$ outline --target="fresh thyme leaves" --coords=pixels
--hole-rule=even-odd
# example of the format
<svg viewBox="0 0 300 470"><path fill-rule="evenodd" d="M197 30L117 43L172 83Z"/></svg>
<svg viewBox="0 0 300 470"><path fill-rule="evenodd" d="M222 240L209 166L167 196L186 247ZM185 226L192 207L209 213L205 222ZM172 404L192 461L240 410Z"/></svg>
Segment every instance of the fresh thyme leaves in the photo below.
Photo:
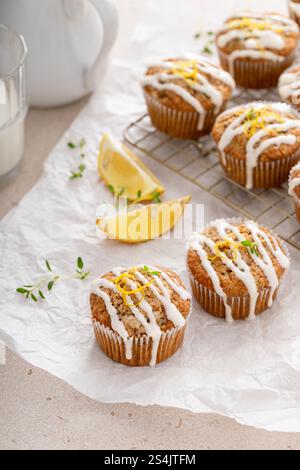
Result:
<svg viewBox="0 0 300 470"><path fill-rule="evenodd" d="M114 186L110 184L109 183L108 188L113 195L115 195L116 192Z"/></svg>
<svg viewBox="0 0 300 470"><path fill-rule="evenodd" d="M48 271L52 272L52 269L48 260L45 260L46 268L47 266Z"/></svg>
<svg viewBox="0 0 300 470"><path fill-rule="evenodd" d="M259 256L258 247L257 249L257 244L256 242L252 242L249 240L245 240L241 242L240 242L242 246L249 248L251 254L256 254L254 255Z"/></svg>
<svg viewBox="0 0 300 470"><path fill-rule="evenodd" d="M67 275L55 274L48 260L45 260L46 267L49 274L47 274L38 280L35 284L29 285L25 285L16 289L16 293L17 292L22 295L27 299L37 302L40 300L46 300L45 289L50 292L56 283L67 280L74 279L85 280L89 276L90 272L88 271L84 271L84 264L82 258L78 256L77 260L75 273L71 275Z"/></svg>
<svg viewBox="0 0 300 470"><path fill-rule="evenodd" d="M86 168L86 165L84 163L80 163L77 168L77 171L72 171L70 176L69 177L71 180L79 178L82 178L84 172Z"/></svg>
<svg viewBox="0 0 300 470"><path fill-rule="evenodd" d="M212 50L209 46L209 44L207 44L203 47L202 52L202 53L212 55L213 51Z"/></svg>
<svg viewBox="0 0 300 470"><path fill-rule="evenodd" d="M151 200L156 203L161 203L161 197L159 192L155 191L151 196Z"/></svg>
<svg viewBox="0 0 300 470"><path fill-rule="evenodd" d="M74 149L78 147L82 149L86 144L86 140L83 136L78 143L77 145L75 142L71 141L68 142L67 145L69 148Z"/></svg>
<svg viewBox="0 0 300 470"><path fill-rule="evenodd" d="M145 273L158 276L160 273L160 271L151 270L147 265L144 265L142 268L142 269Z"/></svg>
<svg viewBox="0 0 300 470"><path fill-rule="evenodd" d="M68 179L72 180L84 177L83 176L83 174L86 168L86 165L81 161L78 165L76 169L71 171L71 172ZM69 148L74 149L78 147L80 149L84 149L82 148L86 145L86 141L85 138L81 138L77 145L75 142L68 142L68 144L67 144ZM80 155L81 160L85 158L85 153L81 152Z"/></svg>
<svg viewBox="0 0 300 470"><path fill-rule="evenodd" d="M212 31L208 31L203 33L201 32L197 32L194 36L195 39L200 39L201 37L202 47L202 52L203 54L212 55L213 53L213 51L211 47L213 45L214 41L214 37L215 33Z"/></svg>

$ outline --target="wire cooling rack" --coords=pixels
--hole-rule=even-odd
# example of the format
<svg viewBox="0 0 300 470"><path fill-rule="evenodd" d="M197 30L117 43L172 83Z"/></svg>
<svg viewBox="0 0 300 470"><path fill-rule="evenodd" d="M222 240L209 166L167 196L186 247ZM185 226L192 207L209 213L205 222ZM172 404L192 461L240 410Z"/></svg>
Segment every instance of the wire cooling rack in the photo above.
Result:
<svg viewBox="0 0 300 470"><path fill-rule="evenodd" d="M300 225L295 216L294 205L288 194L286 183L280 187L264 190L248 190L227 178L219 162L216 145L210 136L206 136L197 141L175 139L156 130L152 125L148 115L144 115L128 126L124 132L125 141L148 156L214 196L232 208L236 214L259 221L273 229L286 241L300 250ZM278 101L278 95L276 90L257 91L237 89L229 105L232 106L256 100L267 100Z"/></svg>

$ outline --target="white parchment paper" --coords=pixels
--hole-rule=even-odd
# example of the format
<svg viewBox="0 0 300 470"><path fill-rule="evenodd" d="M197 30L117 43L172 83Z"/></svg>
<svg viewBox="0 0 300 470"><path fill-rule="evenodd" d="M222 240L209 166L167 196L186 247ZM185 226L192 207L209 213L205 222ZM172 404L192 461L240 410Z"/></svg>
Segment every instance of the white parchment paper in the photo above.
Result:
<svg viewBox="0 0 300 470"><path fill-rule="evenodd" d="M44 268L44 258L49 259L59 272L70 272L75 266L75 260L80 254L91 271L91 279L116 265L133 265L137 263L162 264L184 273L184 240L155 240L145 244L129 246L110 240L99 241L95 236L95 207L102 201L111 202L109 193L99 181L96 169L97 154L101 133L111 131L120 139L123 130L129 122L146 111L137 80L146 64L155 58L188 50L198 50L192 35L202 26L213 29L239 2L210 2L187 0L179 2L164 0L160 1L144 1L145 8L131 35L122 57L114 60L107 75L104 87L79 116L48 158L42 178L14 209L0 223L0 339L29 362L61 378L83 393L97 400L107 402L131 402L142 405L155 404L185 408L197 412L215 412L235 418L239 422L271 430L300 431L300 330L299 307L300 303L299 280L300 253L291 248L292 264L291 270L282 287L278 300L272 309L252 322L239 322L229 325L206 314L195 303L183 348L168 361L154 368L129 368L114 363L104 356L96 344L90 321L87 301L89 282L71 281L57 285L44 303L33 304L25 300L14 292L17 286L31 283ZM143 157L145 162L159 177L167 189L166 198L172 198L192 194L194 203L205 203L205 221L235 215L231 209L152 160ZM87 139L87 171L81 180L69 181L68 176L78 163L78 152L67 148L68 140L79 141L82 136ZM286 2L274 1L274 9L283 8ZM244 2L249 6L260 2Z"/></svg>

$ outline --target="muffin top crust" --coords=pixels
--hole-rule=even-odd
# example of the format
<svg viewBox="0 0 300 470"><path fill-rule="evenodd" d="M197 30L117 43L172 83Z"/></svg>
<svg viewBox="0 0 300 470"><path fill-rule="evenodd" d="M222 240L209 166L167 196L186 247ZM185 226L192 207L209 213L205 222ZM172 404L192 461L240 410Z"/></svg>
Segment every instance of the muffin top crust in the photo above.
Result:
<svg viewBox="0 0 300 470"><path fill-rule="evenodd" d="M238 159L246 161L247 179L246 187L250 189L253 185L253 171L259 162L275 161L289 157L299 150L300 146L300 122L298 114L289 104L284 103L262 102L254 102L232 108L218 116L213 129L212 135L217 144L221 157L223 165L226 166L226 154Z"/></svg>
<svg viewBox="0 0 300 470"><path fill-rule="evenodd" d="M200 115L214 108L217 114L223 108L224 102L229 99L235 86L233 78L226 72L216 65L201 56L194 54L186 54L181 57L168 59L160 62L159 64L150 66L141 81L144 90L163 105L170 108L180 111L193 112L197 111Z"/></svg>
<svg viewBox="0 0 300 470"><path fill-rule="evenodd" d="M298 162L291 170L289 178L289 193L294 199L300 203L300 162Z"/></svg>
<svg viewBox="0 0 300 470"><path fill-rule="evenodd" d="M189 270L198 283L215 292L224 299L227 320L232 320L230 308L227 303L227 297L233 297L250 296L250 311L249 318L254 317L255 307L259 293L265 289L270 289L270 306L273 300L273 295L279 285L279 281L288 268L290 263L287 253L280 240L266 228L251 220L239 221L227 221L223 218L213 222L200 233L193 234L189 243L187 262Z"/></svg>
<svg viewBox="0 0 300 470"><path fill-rule="evenodd" d="M92 285L90 299L92 319L99 322L103 326L113 330L124 340L129 357L133 338L145 335L151 338L154 344L152 361L155 361L159 341L163 332L167 332L175 328L183 328L190 312L191 302L191 295L185 288L179 276L174 272L168 269L160 267L150 267L144 265L127 269L121 268L115 268L94 281Z"/></svg>
<svg viewBox="0 0 300 470"><path fill-rule="evenodd" d="M297 24L291 19L281 14L269 12L264 13L247 10L237 13L226 20L222 29L217 33L216 42L220 50L229 55L235 53L237 58L239 55L238 51L247 51L247 56L254 59L262 58L279 60L278 58L288 56L296 47L299 36L299 29ZM242 52L240 56L244 56Z"/></svg>
<svg viewBox="0 0 300 470"><path fill-rule="evenodd" d="M300 107L300 63L287 69L280 77L278 85L279 94L283 100L288 102L298 108Z"/></svg>

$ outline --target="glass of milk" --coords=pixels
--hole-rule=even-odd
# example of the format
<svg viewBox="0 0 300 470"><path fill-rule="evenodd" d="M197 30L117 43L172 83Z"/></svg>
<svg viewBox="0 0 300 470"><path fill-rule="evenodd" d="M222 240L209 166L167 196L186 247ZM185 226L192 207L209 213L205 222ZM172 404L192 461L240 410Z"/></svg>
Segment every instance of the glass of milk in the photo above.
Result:
<svg viewBox="0 0 300 470"><path fill-rule="evenodd" d="M28 108L25 83L25 61L27 53L26 45L22 36L12 31L4 25L0 24L0 179L11 172L19 164L24 152L24 122Z"/></svg>

